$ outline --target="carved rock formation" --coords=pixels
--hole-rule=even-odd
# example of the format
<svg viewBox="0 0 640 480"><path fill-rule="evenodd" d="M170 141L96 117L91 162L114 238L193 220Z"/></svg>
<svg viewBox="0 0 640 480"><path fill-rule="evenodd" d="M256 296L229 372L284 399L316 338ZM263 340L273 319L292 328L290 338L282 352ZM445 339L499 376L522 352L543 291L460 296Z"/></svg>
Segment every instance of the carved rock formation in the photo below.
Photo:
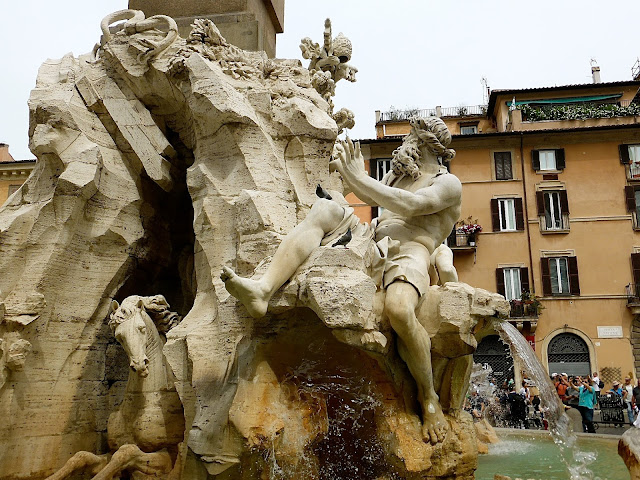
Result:
<svg viewBox="0 0 640 480"><path fill-rule="evenodd" d="M104 322L112 299L161 293L185 319L168 334L164 354L175 376L185 420L182 479L239 478L472 478L478 456L472 419L459 409L468 380L471 353L493 318L509 311L503 298L458 282L430 288L417 313L433 340L433 354L444 367L438 390L451 428L444 442L434 446L423 443L414 381L396 352L390 327L381 314L384 294L370 274L375 268L375 251L368 227L358 227L348 248L318 247L287 285L276 294L264 319L254 320L226 291L218 276L223 266L232 265L242 274L261 272L263 259L274 252L281 240L310 210L316 185L336 186L336 175L329 176L329 158L338 130L327 103L314 88L308 71L297 61L267 59L263 53L246 52L226 43L210 20L197 21L189 38L166 42L167 33L151 28L170 21L150 22L131 12L110 18L128 20L120 31L106 36L97 59L89 55L47 61L41 68L29 102L31 149L39 160L32 176L0 211L0 286L2 358L0 381L0 451L21 453L0 456L0 479L39 478L52 473L80 450L106 453L107 418L124 399L128 366Z"/></svg>
<svg viewBox="0 0 640 480"><path fill-rule="evenodd" d="M631 480L640 480L640 429L636 428L630 428L622 435L618 443L618 453L622 458L630 473Z"/></svg>

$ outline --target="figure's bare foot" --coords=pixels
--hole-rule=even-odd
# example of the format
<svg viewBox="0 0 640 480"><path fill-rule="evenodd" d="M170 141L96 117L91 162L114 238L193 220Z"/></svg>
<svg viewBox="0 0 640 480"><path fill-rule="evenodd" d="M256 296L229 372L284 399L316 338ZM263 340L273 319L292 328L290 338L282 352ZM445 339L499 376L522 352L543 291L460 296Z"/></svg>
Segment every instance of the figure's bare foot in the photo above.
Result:
<svg viewBox="0 0 640 480"><path fill-rule="evenodd" d="M437 400L433 401L426 400L423 406L423 425L422 429L423 439L425 442L429 442L434 445L444 441L449 425Z"/></svg>
<svg viewBox="0 0 640 480"><path fill-rule="evenodd" d="M223 270L220 276L221 280L225 283L225 287L231 295L238 299L246 308L252 317L257 318L263 317L266 313L270 296L268 290L261 286L258 281L238 276L234 271L227 267L223 267Z"/></svg>

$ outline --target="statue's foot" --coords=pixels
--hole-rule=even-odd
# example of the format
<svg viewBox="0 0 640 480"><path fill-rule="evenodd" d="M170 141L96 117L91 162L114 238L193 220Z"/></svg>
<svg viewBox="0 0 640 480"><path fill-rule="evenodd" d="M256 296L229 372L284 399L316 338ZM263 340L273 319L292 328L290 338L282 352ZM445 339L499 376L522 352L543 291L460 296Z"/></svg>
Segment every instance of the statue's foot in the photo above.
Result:
<svg viewBox="0 0 640 480"><path fill-rule="evenodd" d="M423 440L434 445L444 441L449 425L437 400L435 401L425 401L423 408L423 425L422 430Z"/></svg>
<svg viewBox="0 0 640 480"><path fill-rule="evenodd" d="M258 281L238 276L234 271L227 267L223 267L223 270L220 276L221 280L225 283L225 287L231 295L238 299L246 308L251 316L255 318L260 318L264 316L267 310L269 297L269 291L262 287Z"/></svg>

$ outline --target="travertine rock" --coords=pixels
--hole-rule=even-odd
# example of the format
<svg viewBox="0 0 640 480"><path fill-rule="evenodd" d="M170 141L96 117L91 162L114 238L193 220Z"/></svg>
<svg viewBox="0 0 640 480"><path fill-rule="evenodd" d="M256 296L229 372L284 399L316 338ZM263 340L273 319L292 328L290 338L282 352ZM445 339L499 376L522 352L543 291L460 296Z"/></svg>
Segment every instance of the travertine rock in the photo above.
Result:
<svg viewBox="0 0 640 480"><path fill-rule="evenodd" d="M275 471L283 478L315 478L320 468L338 478L472 478L478 450L471 419L459 411L477 335L506 309L503 299L460 283L428 287L417 313L432 340L439 396L446 412L447 435L435 445L425 444L414 379L398 355L393 332L383 312L379 247L369 226L354 226L348 246L316 246L286 285L273 296L266 318L256 320L226 291L218 275L229 264L244 274L265 272L264 260L311 210L317 185L336 185L336 175L329 176L329 158L339 129L352 123L347 111L332 118L330 103L315 90L321 81L296 61L267 59L263 53L246 52L228 44L209 20L197 21L188 39L176 38L170 18L147 19L132 11L115 13L103 22L104 40L96 54L47 61L41 68L29 102L31 148L39 160L32 176L0 211L0 334L2 354L0 369L0 451L20 453L0 456L0 479L44 478L71 460L103 468L105 459L154 460L160 474L191 480L261 478ZM104 324L112 300L162 293L184 320L167 334L167 344L154 355L154 390L131 390L129 367L145 373L145 359L123 361L124 352ZM354 76L342 61L331 80ZM124 19L122 29L107 34L110 22ZM349 50L343 37L336 37L335 46ZM98 456L117 449L117 456Z"/></svg>
<svg viewBox="0 0 640 480"><path fill-rule="evenodd" d="M622 458L630 473L631 480L640 480L640 429L636 428L630 428L622 435L618 443L618 453Z"/></svg>

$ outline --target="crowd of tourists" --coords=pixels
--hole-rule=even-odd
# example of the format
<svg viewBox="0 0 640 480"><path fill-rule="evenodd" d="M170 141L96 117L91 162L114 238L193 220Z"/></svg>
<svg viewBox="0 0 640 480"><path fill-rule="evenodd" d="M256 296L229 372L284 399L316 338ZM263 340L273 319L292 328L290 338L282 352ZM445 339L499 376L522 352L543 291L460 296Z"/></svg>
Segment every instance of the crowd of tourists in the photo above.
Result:
<svg viewBox="0 0 640 480"><path fill-rule="evenodd" d="M553 373L551 377L561 400L567 407L575 408L580 411L582 418L583 431L595 434L593 419L594 410L599 408L602 412L601 419L616 426L626 423L624 416L625 410L629 424L635 422L640 404L640 378L633 382L631 376L626 376L623 383L616 380L612 382L611 387L607 390L605 384L599 377L596 371L592 375L584 376L570 376L565 373Z"/></svg>
<svg viewBox="0 0 640 480"><path fill-rule="evenodd" d="M573 408L580 412L584 432L595 434L594 411L600 409L600 421L621 427L628 422L633 423L639 415L640 401L640 379L633 381L629 375L622 382L614 381L608 390L596 371L591 375L568 375L564 373L552 373L551 378L560 399L567 409ZM463 407L477 420L485 418L494 426L512 428L547 428L547 422L541 409L539 391L536 385L526 377L518 387L513 379L507 379L499 386L494 378L489 378L489 386L472 384Z"/></svg>

